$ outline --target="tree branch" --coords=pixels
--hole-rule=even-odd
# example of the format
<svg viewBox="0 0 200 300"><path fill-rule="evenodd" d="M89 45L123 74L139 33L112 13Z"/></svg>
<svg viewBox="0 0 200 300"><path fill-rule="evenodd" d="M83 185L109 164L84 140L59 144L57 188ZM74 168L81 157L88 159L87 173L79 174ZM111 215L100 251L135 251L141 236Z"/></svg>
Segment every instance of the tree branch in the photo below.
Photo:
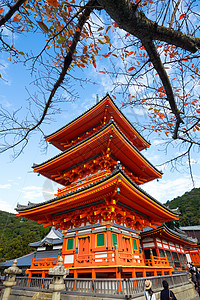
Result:
<svg viewBox="0 0 200 300"><path fill-rule="evenodd" d="M163 26L159 26L156 22L150 20L141 12L137 9L137 5L133 4L126 0L98 0L98 1L115 22L119 25L118 26L131 34L136 37L143 40L146 38L149 40L157 40L172 44L176 46L191 52L194 53L200 48L200 39L169 28Z"/></svg>
<svg viewBox="0 0 200 300"><path fill-rule="evenodd" d="M18 145L24 141L27 143L27 138L30 133L40 126L44 119L47 114L47 112L50 107L52 103L53 98L56 92L61 85L64 79L70 65L72 61L73 55L76 49L77 44L78 44L83 27L91 13L96 6L96 1L94 0L89 0L87 4L86 3L85 8L79 19L73 39L70 47L67 54L64 59L64 64L59 76L59 77L53 87L43 110L43 111L42 115L35 125L28 129L25 133L22 138L6 149L4 151L14 147Z"/></svg>
<svg viewBox="0 0 200 300"><path fill-rule="evenodd" d="M4 25L13 15L16 11L18 11L21 6L27 1L25 0L18 0L10 9L6 14L7 15L3 16L0 20L0 26Z"/></svg>

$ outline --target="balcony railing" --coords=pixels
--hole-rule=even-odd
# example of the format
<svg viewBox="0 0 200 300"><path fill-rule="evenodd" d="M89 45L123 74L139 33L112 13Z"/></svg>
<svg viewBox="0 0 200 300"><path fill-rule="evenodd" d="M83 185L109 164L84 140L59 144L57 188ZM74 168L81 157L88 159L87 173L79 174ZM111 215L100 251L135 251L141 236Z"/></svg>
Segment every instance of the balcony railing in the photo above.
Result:
<svg viewBox="0 0 200 300"><path fill-rule="evenodd" d="M66 291L65 289L64 293L69 294L77 294L95 296L103 296L115 298L131 298L131 297L143 295L144 291L144 284L146 279L152 280L152 288L155 292L162 290L162 281L165 279L168 283L170 288L173 288L187 284L189 281L188 273L179 273L179 274L141 278L110 279L89 279L85 278L81 279L77 278L65 278L64 280ZM49 285L52 281L52 278L20 277L16 277L16 284L17 288L21 287L21 288L41 291L45 291L49 290Z"/></svg>
<svg viewBox="0 0 200 300"><path fill-rule="evenodd" d="M151 255L151 259L143 259L143 255L140 253L135 251L135 253L126 253L121 251L117 252L114 250L105 250L107 251L93 252L87 255L83 254L84 255L76 254L74 256L74 263L73 263L75 267L81 267L93 265L100 266L104 265L109 265L109 266L118 264L126 266L127 265L136 266L140 265L141 266L148 266L157 267L161 266L165 267L169 267L169 263L167 257L158 257ZM54 257L52 258L33 258L31 268L37 270L52 268L57 264L58 257Z"/></svg>
<svg viewBox="0 0 200 300"><path fill-rule="evenodd" d="M57 265L58 259L58 257L46 258L35 258L33 257L31 265L31 269L41 269L52 268Z"/></svg>

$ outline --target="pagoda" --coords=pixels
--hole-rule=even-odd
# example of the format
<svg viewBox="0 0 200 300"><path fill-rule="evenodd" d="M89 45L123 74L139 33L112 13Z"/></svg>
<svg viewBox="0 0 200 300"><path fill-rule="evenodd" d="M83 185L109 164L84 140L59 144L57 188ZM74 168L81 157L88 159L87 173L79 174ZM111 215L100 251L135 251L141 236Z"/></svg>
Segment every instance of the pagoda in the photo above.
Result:
<svg viewBox="0 0 200 300"><path fill-rule="evenodd" d="M27 218L43 224L43 226L53 226L62 230L64 234L62 253L65 266L70 268L70 276L74 277L107 278L138 277L150 275L159 275L172 274L173 268L169 265L167 257L158 257L151 256L151 261L146 263L141 247L139 233L146 227L154 228L164 222L178 219L178 214L170 210L156 200L141 189L140 185L155 179L161 178L162 174L142 155L141 151L151 146L139 133L126 118L107 94L102 100L83 114L68 124L45 138L48 142L61 150L60 154L40 164L33 166L34 171L62 185L63 189L58 189L54 199L37 204L17 205L18 216ZM31 277L36 271L33 266L28 272ZM48 266L44 265L46 269L48 274Z"/></svg>

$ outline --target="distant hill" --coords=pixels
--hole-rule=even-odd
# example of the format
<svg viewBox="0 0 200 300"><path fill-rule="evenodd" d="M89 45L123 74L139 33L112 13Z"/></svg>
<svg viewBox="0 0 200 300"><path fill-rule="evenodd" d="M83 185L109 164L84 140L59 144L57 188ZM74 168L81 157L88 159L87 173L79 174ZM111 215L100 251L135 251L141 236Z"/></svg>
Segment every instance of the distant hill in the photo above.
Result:
<svg viewBox="0 0 200 300"><path fill-rule="evenodd" d="M183 226L200 225L200 188L195 188L190 191L191 192L186 192L185 194L170 201L168 201L165 205L172 209L178 207L181 214L177 225Z"/></svg>
<svg viewBox="0 0 200 300"><path fill-rule="evenodd" d="M14 214L8 213L9 212L0 211L0 262L6 260L15 258L29 253L35 250L27 245L31 242L37 241L41 239L49 232L50 228L43 228L42 224L37 224L37 223L26 219L22 219L18 217Z"/></svg>

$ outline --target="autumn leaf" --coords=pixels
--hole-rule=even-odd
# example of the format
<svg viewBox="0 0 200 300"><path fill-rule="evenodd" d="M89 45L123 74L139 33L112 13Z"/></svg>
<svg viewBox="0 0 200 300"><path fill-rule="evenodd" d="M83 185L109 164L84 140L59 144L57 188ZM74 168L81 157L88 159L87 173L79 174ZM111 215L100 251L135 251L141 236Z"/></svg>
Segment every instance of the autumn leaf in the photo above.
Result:
<svg viewBox="0 0 200 300"><path fill-rule="evenodd" d="M110 37L106 35L107 36L104 36L106 40L107 43L111 42L110 41Z"/></svg>
<svg viewBox="0 0 200 300"><path fill-rule="evenodd" d="M111 96L115 99L117 98L113 95Z"/></svg>
<svg viewBox="0 0 200 300"><path fill-rule="evenodd" d="M0 11L0 13L3 13L3 8L1 8Z"/></svg>
<svg viewBox="0 0 200 300"><path fill-rule="evenodd" d="M87 46L84 46L83 50L83 54L86 54L87 50Z"/></svg>
<svg viewBox="0 0 200 300"><path fill-rule="evenodd" d="M93 65L96 69L96 62L93 61Z"/></svg>
<svg viewBox="0 0 200 300"><path fill-rule="evenodd" d="M59 4L57 0L46 0L49 5L51 5L56 8L57 6L58 8Z"/></svg>
<svg viewBox="0 0 200 300"><path fill-rule="evenodd" d="M22 16L20 14L16 14L15 16L14 14L13 21L14 22L19 22L21 20Z"/></svg>
<svg viewBox="0 0 200 300"><path fill-rule="evenodd" d="M48 32L48 27L41 21L37 21L38 24L42 30L46 33Z"/></svg>
<svg viewBox="0 0 200 300"><path fill-rule="evenodd" d="M179 18L179 20L180 20L185 17L185 14L181 14Z"/></svg>
<svg viewBox="0 0 200 300"><path fill-rule="evenodd" d="M106 30L106 35L107 33L111 27L112 26L108 26Z"/></svg>
<svg viewBox="0 0 200 300"><path fill-rule="evenodd" d="M157 91L160 92L164 91L164 86L160 86L162 87L159 87Z"/></svg>
<svg viewBox="0 0 200 300"><path fill-rule="evenodd" d="M71 6L68 6L68 14L71 15L69 14L73 11L72 10Z"/></svg>
<svg viewBox="0 0 200 300"><path fill-rule="evenodd" d="M137 69L133 66L129 68L128 71L133 71L131 70Z"/></svg>

